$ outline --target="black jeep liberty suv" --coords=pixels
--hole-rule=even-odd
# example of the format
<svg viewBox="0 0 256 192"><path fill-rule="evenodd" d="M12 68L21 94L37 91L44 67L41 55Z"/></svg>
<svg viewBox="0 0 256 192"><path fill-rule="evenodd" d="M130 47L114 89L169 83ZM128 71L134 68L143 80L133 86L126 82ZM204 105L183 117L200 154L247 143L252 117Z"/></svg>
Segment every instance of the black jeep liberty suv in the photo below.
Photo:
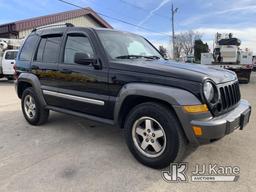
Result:
<svg viewBox="0 0 256 192"><path fill-rule="evenodd" d="M251 110L250 104L246 101L241 99L238 80L235 73L227 70L214 68L195 64L184 64L164 59L159 52L149 41L142 37L134 34L106 29L81 28L68 25L64 27L52 27L36 29L27 37L18 55L16 63L16 88L18 96L21 100L21 106L25 118L31 125L39 125L46 122L49 115L50 110L61 112L113 125L124 129L124 133L128 147L137 160L150 167L157 168L162 168L167 166L172 162L180 161L184 152L188 145L197 146L204 143L208 143L221 138L237 129L242 129L249 121Z"/></svg>

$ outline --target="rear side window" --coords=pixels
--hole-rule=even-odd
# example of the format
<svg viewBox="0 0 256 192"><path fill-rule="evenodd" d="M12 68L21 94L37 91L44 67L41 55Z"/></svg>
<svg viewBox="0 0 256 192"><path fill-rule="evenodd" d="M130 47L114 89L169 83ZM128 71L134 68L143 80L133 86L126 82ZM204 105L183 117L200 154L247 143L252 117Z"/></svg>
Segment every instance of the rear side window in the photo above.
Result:
<svg viewBox="0 0 256 192"><path fill-rule="evenodd" d="M47 39L46 38L42 38L38 47L37 54L36 52L35 60L41 62L43 61L43 54L45 46L46 41Z"/></svg>
<svg viewBox="0 0 256 192"><path fill-rule="evenodd" d="M60 50L61 36L50 36L48 37L43 37L40 42L37 52L35 56L35 61L42 62L50 63L54 63L58 62L59 50Z"/></svg>
<svg viewBox="0 0 256 192"><path fill-rule="evenodd" d="M15 60L17 56L17 51L8 51L7 53L6 51L5 58L7 60Z"/></svg>
<svg viewBox="0 0 256 192"><path fill-rule="evenodd" d="M64 58L64 63L74 64L74 58L76 53L87 53L89 58L93 58L94 56L93 48L92 47L88 38L88 37L81 35L72 35L74 34L70 35L67 38L65 49Z"/></svg>
<svg viewBox="0 0 256 192"><path fill-rule="evenodd" d="M34 35L33 36L29 36L26 40L22 48L19 58L20 60L29 61L30 61L33 55L34 51L36 47L37 41L39 37Z"/></svg>

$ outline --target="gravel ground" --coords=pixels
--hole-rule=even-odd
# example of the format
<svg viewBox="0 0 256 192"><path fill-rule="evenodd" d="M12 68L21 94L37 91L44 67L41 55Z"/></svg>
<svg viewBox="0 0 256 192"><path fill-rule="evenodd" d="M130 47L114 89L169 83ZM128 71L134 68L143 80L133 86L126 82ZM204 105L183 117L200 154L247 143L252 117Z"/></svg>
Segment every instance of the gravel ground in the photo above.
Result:
<svg viewBox="0 0 256 192"><path fill-rule="evenodd" d="M23 117L20 107L20 102L15 93L13 83L2 80L0 82L0 128L1 132L0 137L0 192L11 192L15 191L24 192L30 192L85 191L173 191L177 192L182 191L249 191L254 192L256 189L256 155L255 144L256 132L255 128L256 118L254 110L252 114L250 124L242 131L238 130L217 142L207 145L202 146L188 156L184 161L189 163L188 174L196 164L212 164L238 166L240 167L240 179L236 182L232 182L212 183L208 182L168 183L161 178L161 171L148 168L142 165L135 160L128 150L124 141L121 130L82 119L62 114L52 112L48 123L39 127L30 126ZM252 104L253 110L256 106L256 74L253 74L252 81L249 85L241 85L242 96Z"/></svg>

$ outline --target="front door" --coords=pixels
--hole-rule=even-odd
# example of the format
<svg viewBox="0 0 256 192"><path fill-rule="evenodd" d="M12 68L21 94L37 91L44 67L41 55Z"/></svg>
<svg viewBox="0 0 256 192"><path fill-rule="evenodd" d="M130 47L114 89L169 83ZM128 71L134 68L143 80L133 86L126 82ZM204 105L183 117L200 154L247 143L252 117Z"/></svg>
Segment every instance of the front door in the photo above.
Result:
<svg viewBox="0 0 256 192"><path fill-rule="evenodd" d="M108 89L107 80L108 82L107 68L102 62L97 54L94 43L86 32L82 32L70 31L65 38L65 44L62 51L62 59L58 66L59 73L60 73L58 81L59 93L59 97L61 100L61 105L60 107L74 111L85 113L91 115L96 115L105 118L110 118L107 114L107 106L109 98L108 93ZM75 62L75 53L82 53L86 54L91 58L96 58L98 63L98 64L102 64L100 68L95 67L91 64L87 65L79 64Z"/></svg>

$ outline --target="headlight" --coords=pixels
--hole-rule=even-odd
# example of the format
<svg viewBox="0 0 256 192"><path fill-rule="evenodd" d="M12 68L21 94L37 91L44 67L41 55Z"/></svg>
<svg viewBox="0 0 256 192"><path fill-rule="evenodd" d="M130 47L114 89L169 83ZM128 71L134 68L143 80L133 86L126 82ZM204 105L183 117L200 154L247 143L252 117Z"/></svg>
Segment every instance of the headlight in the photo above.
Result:
<svg viewBox="0 0 256 192"><path fill-rule="evenodd" d="M210 82L206 81L204 84L203 89L204 95L207 101L209 102L213 102L214 100L215 94L215 90L214 85Z"/></svg>

